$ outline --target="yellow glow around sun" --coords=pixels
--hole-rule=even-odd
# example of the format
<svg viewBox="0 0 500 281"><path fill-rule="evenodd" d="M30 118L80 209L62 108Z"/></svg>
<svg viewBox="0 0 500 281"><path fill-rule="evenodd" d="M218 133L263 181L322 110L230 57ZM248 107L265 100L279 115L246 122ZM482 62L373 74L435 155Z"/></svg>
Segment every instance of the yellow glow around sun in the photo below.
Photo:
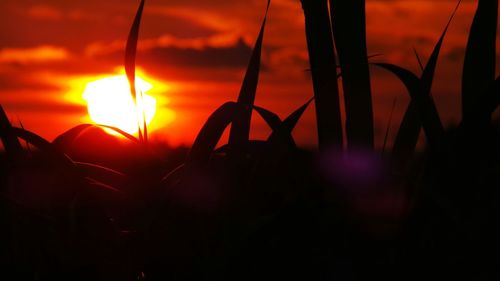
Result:
<svg viewBox="0 0 500 281"><path fill-rule="evenodd" d="M140 77L136 77L137 100L135 104L130 92L130 87L126 75L116 75L90 82L86 84L83 96L87 103L88 111L90 118L96 123L116 127L128 133L133 134L138 132L139 125L142 127L145 118L148 125L151 123L156 112L157 100L146 93L154 87Z"/></svg>

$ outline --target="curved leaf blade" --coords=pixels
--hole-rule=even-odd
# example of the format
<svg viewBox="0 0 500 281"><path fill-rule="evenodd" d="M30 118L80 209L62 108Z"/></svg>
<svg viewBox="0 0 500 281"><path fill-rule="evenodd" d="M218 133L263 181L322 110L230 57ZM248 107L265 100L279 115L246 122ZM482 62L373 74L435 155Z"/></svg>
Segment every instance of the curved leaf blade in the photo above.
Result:
<svg viewBox="0 0 500 281"><path fill-rule="evenodd" d="M93 127L93 125L91 124L82 124L72 128L56 137L52 142L52 143L55 147L60 148L67 147L77 139L83 132L89 128Z"/></svg>
<svg viewBox="0 0 500 281"><path fill-rule="evenodd" d="M208 119L198 134L189 153L186 164L197 163L204 163L208 161L217 144L221 138L226 128L235 120L236 116L241 114L244 108L239 104L235 102L227 102L218 108Z"/></svg>
<svg viewBox="0 0 500 281"><path fill-rule="evenodd" d="M128 80L130 87L130 92L135 102L137 95L135 81L135 66L137 47L141 19L143 11L145 1L141 0L140 4L138 9L127 40L125 55L125 69Z"/></svg>
<svg viewBox="0 0 500 281"><path fill-rule="evenodd" d="M431 96L425 94L421 80L414 74L410 71L406 69L396 65L384 63L376 63L374 64L391 72L399 78L407 88L413 103L414 102L415 110L418 114L419 118L422 123L429 145L435 147L443 138L445 132L433 100ZM409 129L419 127L413 124ZM410 108L407 110L414 110ZM402 145L407 145L403 143Z"/></svg>

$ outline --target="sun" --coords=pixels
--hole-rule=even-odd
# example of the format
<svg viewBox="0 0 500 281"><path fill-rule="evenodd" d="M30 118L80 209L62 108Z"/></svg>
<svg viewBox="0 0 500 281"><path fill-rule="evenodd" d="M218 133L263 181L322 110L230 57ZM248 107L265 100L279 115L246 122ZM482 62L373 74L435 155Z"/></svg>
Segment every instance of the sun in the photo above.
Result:
<svg viewBox="0 0 500 281"><path fill-rule="evenodd" d="M130 93L130 87L126 75L116 75L93 81L86 84L83 96L87 103L88 111L89 115L93 122L118 128L130 134L136 134L140 126L144 125L144 117L148 126L155 115L157 102L155 98L146 93L154 87L149 83L140 77L136 77L136 87L138 94L135 103Z"/></svg>

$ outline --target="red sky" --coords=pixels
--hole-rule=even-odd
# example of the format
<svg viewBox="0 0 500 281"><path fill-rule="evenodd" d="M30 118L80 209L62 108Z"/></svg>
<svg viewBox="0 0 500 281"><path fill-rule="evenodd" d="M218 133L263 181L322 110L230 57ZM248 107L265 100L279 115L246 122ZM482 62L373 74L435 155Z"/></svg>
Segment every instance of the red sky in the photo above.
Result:
<svg viewBox="0 0 500 281"><path fill-rule="evenodd" d="M125 41L139 0L94 0L78 1L56 0L1 0L0 7L0 101L15 124L21 121L24 127L50 139L81 122L88 122L87 112L81 96L85 82L116 73L116 69L122 65ZM262 19L267 0L147 0L141 30L137 65L146 75L167 86L154 93L160 100L159 112L166 110L175 111L175 119L167 124L154 120L153 138L164 139L176 144L192 142L197 132L211 112L224 102L236 99L244 71ZM263 68L256 103L284 116L312 97L312 87L309 75L302 11L299 0L273 0L264 41ZM415 46L425 62L456 4L456 0L367 0L368 46L370 54L383 54L375 60L399 64L418 72L418 66L412 50ZM447 123L457 119L460 105L459 90L463 53L476 1L465 1L456 15L445 41L439 63L433 93L443 120ZM405 90L395 78L377 69L372 70L376 124L379 143L387 122L388 114L395 97L399 98L393 126L398 125L408 100ZM314 110L311 106L295 131L298 143L312 145L316 140ZM257 117L253 130L253 136L263 139L269 132ZM497 55L497 67L500 60Z"/></svg>

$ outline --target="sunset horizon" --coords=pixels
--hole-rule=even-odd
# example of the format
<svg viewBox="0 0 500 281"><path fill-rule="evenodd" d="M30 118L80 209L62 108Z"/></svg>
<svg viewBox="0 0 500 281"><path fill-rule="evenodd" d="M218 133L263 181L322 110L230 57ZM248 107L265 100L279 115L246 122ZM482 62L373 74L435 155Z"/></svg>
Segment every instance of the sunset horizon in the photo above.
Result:
<svg viewBox="0 0 500 281"><path fill-rule="evenodd" d="M0 6L4 24L0 29L0 101L12 121L50 140L79 123L92 123L83 94L87 83L123 73L123 65L126 37L137 2L133 0L102 4L98 1L68 2L51 0L42 2L22 1L3 1ZM236 99L262 17L265 1L202 4L197 1L164 2L152 0L147 3L138 43L137 66L145 76L157 83L152 90L154 97L159 99L157 114L151 124L151 138L176 145L191 145L207 117L224 101ZM313 96L300 1L276 0L271 7L263 47L263 69L256 104L273 111L284 117ZM375 55L370 61L396 63L419 73L418 64L413 48L426 61L456 4L453 0L436 3L432 1L399 1L383 2L372 0L367 2L367 21L368 53ZM476 4L472 1L464 1L453 20L444 42L441 58L438 63L436 82L433 94L445 125L457 124L460 110L459 90L453 81L459 81L467 34ZM392 106L396 102L389 140L391 143L409 99L403 86L393 77L379 69L371 67L377 146L382 144ZM305 114L294 132L298 143L307 147L315 147L317 139L313 105ZM255 117L251 133L256 138L265 138L270 132L262 120Z"/></svg>

